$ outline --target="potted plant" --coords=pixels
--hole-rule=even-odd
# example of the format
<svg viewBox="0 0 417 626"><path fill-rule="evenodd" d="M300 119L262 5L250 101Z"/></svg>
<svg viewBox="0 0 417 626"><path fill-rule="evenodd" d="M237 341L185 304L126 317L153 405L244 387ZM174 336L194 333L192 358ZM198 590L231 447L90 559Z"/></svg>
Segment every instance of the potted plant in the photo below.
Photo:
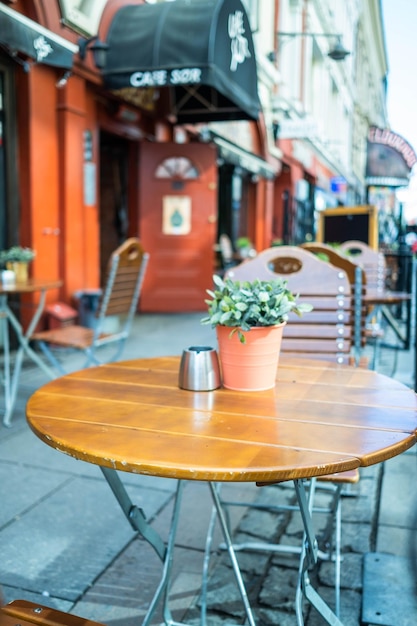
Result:
<svg viewBox="0 0 417 626"><path fill-rule="evenodd" d="M204 324L210 324L216 331L224 386L231 389L248 390L262 390L274 387L283 330L290 312L300 315L304 312L311 311L312 307L306 303L298 303L297 298L287 287L287 281L279 278L269 281L257 279L253 281L234 281L229 278L223 279L216 275L212 277L216 288L207 292L211 299L204 300L208 306L208 315L200 321ZM267 365L269 371L263 371L262 365ZM257 360L252 361L254 351Z"/></svg>
<svg viewBox="0 0 417 626"><path fill-rule="evenodd" d="M235 246L238 253L242 259L250 257L256 256L256 251L250 239L246 236L238 237L235 242Z"/></svg>
<svg viewBox="0 0 417 626"><path fill-rule="evenodd" d="M28 265L34 258L36 254L31 248L18 246L14 246L6 250L0 251L0 265L14 272L16 277L16 282L26 282L28 278Z"/></svg>

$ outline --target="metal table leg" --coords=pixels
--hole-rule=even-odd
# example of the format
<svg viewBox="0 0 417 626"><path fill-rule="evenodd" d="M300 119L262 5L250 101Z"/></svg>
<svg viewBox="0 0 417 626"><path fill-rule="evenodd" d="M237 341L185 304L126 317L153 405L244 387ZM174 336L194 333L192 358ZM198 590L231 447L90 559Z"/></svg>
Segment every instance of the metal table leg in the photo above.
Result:
<svg viewBox="0 0 417 626"><path fill-rule="evenodd" d="M168 601L173 552L183 489L183 481L178 481L168 540L166 545L158 533L148 524L143 510L134 505L116 471L105 467L100 467L121 508L133 529L141 534L144 539L152 546L163 564L163 570L160 582L141 626L148 626L159 602L164 598L163 611L165 624L172 626L186 626L174 621L168 606Z"/></svg>
<svg viewBox="0 0 417 626"><path fill-rule="evenodd" d="M217 483L209 483L213 501L219 520L222 531L234 572L236 580L242 600L247 618L250 626L255 626L255 622L254 618L240 570L233 545L224 511L223 510L217 489Z"/></svg>
<svg viewBox="0 0 417 626"><path fill-rule="evenodd" d="M294 485L304 526L304 553L301 560L300 567L300 588L305 597L331 626L343 626L343 624L335 614L311 585L308 573L309 568L316 564L318 558L317 554L318 550L317 543L313 527L311 513L311 505L312 491L307 498L304 482L298 479L294 481ZM298 626L303 626L302 615L298 609L297 614ZM301 598L297 597L299 610L301 607Z"/></svg>
<svg viewBox="0 0 417 626"><path fill-rule="evenodd" d="M135 531L139 532L142 536L153 548L159 557L163 565L163 571L160 582L141 626L149 626L158 603L163 599L163 612L165 625L173 626L187 626L182 623L173 620L169 607L169 590L174 548L184 482L180 480L178 482L171 522L170 533L166 544L159 535L147 522L143 511L134 505L116 471L109 468L101 467L102 472L127 519ZM255 626L254 619L232 543L227 524L214 483L209 483L213 500L222 529L225 541L228 545L229 555L250 626Z"/></svg>

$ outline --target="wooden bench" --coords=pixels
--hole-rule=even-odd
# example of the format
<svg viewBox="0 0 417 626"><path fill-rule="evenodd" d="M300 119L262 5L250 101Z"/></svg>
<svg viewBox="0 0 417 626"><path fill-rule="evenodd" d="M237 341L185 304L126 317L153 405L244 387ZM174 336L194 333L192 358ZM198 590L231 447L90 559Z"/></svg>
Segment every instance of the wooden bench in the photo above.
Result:
<svg viewBox="0 0 417 626"><path fill-rule="evenodd" d="M16 600L0 608L0 626L31 626L35 625L52 626L104 626L103 624L73 615L62 612L45 606L24 600Z"/></svg>

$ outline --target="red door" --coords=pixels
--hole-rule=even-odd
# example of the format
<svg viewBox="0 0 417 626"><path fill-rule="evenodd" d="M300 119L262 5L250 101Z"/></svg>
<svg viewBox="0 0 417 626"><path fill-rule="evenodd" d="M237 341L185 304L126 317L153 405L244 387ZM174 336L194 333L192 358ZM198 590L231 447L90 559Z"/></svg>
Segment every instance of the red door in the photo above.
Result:
<svg viewBox="0 0 417 626"><path fill-rule="evenodd" d="M197 144L146 143L141 146L140 173L140 190L139 235L150 257L140 302L140 310L150 312L170 312L203 311L205 306L206 289L211 287L215 261L214 246L217 234L217 176L216 151L214 147L206 144Z"/></svg>

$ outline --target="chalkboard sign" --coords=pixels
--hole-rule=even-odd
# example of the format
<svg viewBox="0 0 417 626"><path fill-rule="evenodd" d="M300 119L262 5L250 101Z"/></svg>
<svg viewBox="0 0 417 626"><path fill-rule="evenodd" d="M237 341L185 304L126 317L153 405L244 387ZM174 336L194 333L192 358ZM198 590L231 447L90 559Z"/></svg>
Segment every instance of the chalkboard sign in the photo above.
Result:
<svg viewBox="0 0 417 626"><path fill-rule="evenodd" d="M352 240L356 240L364 242L374 249L378 249L378 220L376 207L371 205L348 207L343 206L320 211L319 216L317 235L317 241L323 243L334 244Z"/></svg>

